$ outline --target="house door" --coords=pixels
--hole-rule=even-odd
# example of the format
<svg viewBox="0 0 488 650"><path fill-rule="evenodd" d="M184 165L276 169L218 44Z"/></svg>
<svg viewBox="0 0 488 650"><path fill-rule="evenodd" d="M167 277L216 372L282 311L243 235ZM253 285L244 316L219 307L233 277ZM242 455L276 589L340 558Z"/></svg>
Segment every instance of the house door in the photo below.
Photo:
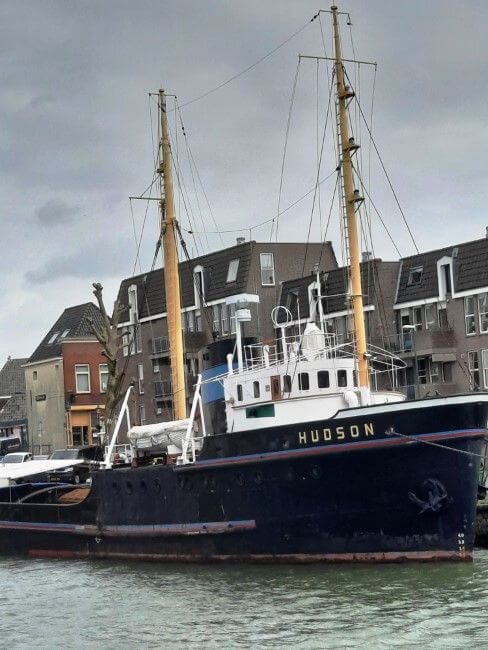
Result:
<svg viewBox="0 0 488 650"><path fill-rule="evenodd" d="M281 399L280 377L281 376L277 375L271 377L271 396L273 401L276 401Z"/></svg>

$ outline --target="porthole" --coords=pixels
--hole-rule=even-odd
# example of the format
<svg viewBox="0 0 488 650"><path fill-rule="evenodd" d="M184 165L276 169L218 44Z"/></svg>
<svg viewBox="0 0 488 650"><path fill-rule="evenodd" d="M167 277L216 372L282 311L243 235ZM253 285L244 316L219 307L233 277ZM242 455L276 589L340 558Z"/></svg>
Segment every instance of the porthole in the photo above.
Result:
<svg viewBox="0 0 488 650"><path fill-rule="evenodd" d="M262 474L259 472L255 472L253 476L254 482L259 485L260 484L262 483L263 479Z"/></svg>
<svg viewBox="0 0 488 650"><path fill-rule="evenodd" d="M289 449L290 445L290 441L288 439L284 439L282 443L282 448L285 449Z"/></svg>

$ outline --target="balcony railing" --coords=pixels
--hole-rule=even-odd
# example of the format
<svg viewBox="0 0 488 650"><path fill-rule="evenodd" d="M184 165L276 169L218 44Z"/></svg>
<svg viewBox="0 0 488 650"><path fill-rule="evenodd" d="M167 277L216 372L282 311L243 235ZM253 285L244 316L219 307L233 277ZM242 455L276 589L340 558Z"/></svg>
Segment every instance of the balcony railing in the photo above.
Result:
<svg viewBox="0 0 488 650"><path fill-rule="evenodd" d="M457 343L454 330L450 327L444 327L442 328L415 330L409 330L397 335L392 338L393 350L398 353L411 354L415 352L418 354L428 354L434 351L449 350L456 348Z"/></svg>

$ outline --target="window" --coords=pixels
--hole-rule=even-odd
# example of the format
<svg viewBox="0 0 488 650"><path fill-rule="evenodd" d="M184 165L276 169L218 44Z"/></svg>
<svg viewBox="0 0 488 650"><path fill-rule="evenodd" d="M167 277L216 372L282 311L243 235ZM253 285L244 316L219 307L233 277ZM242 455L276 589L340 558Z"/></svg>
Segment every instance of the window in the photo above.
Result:
<svg viewBox="0 0 488 650"><path fill-rule="evenodd" d="M407 286L417 285L421 283L422 278L423 268L422 266L418 266L420 267L415 267L410 269L408 275Z"/></svg>
<svg viewBox="0 0 488 650"><path fill-rule="evenodd" d="M310 386L309 381L309 374L307 373L299 373L298 376L298 382L299 390L309 390Z"/></svg>
<svg viewBox="0 0 488 650"><path fill-rule="evenodd" d="M137 369L138 367L138 385L139 393L140 395L144 394L144 381L143 364L138 364Z"/></svg>
<svg viewBox="0 0 488 650"><path fill-rule="evenodd" d="M220 333L220 306L218 305L214 305L212 306L213 326L213 331L219 333Z"/></svg>
<svg viewBox="0 0 488 650"><path fill-rule="evenodd" d="M444 327L444 329L448 327L447 313L447 309L444 307L440 307L438 310L438 318L439 326L442 330Z"/></svg>
<svg viewBox="0 0 488 650"><path fill-rule="evenodd" d="M253 394L255 398L259 398L260 396L260 386L259 381L254 381L253 384Z"/></svg>
<svg viewBox="0 0 488 650"><path fill-rule="evenodd" d="M196 307L200 307L204 303L205 299L204 292L204 283L203 268L202 266L195 267L193 272L194 282L194 303Z"/></svg>
<svg viewBox="0 0 488 650"><path fill-rule="evenodd" d="M484 387L488 389L488 349L485 349L481 351L482 357L483 375L484 383Z"/></svg>
<svg viewBox="0 0 488 650"><path fill-rule="evenodd" d="M61 335L60 339L61 338L66 338L70 331L70 329L65 329Z"/></svg>
<svg viewBox="0 0 488 650"><path fill-rule="evenodd" d="M298 315L299 299L298 290L291 290L287 297L287 307L291 314L293 319L297 319Z"/></svg>
<svg viewBox="0 0 488 650"><path fill-rule="evenodd" d="M273 253L260 253L261 282L262 286L274 286L275 284L274 260Z"/></svg>
<svg viewBox="0 0 488 650"><path fill-rule="evenodd" d="M234 282L236 281L239 264L239 259L234 259L229 262L227 277L226 282L229 283Z"/></svg>
<svg viewBox="0 0 488 650"><path fill-rule="evenodd" d="M274 404L268 404L254 407L246 408L246 418L274 417L275 413Z"/></svg>
<svg viewBox="0 0 488 650"><path fill-rule="evenodd" d="M475 316L475 301L474 296L468 296L464 298L465 320L465 327L466 335L471 335L476 333Z"/></svg>
<svg viewBox="0 0 488 650"><path fill-rule="evenodd" d="M198 309L195 313L195 331L197 332L201 332L202 330L202 322L201 313Z"/></svg>
<svg viewBox="0 0 488 650"><path fill-rule="evenodd" d="M89 364L80 364L75 366L76 392L79 393L90 393L90 381Z"/></svg>
<svg viewBox="0 0 488 650"><path fill-rule="evenodd" d="M290 393L291 393L292 385L291 375L284 375L283 378L283 392Z"/></svg>
<svg viewBox="0 0 488 650"><path fill-rule="evenodd" d="M229 332L228 319L227 305L222 303L221 308L221 332L223 336L228 335Z"/></svg>
<svg viewBox="0 0 488 650"><path fill-rule="evenodd" d="M428 364L426 358L422 358L417 360L417 364L418 384L424 384L428 383L429 379L428 374Z"/></svg>
<svg viewBox="0 0 488 650"><path fill-rule="evenodd" d="M419 307L417 308L413 308L413 323L415 327L415 330L422 330L423 328L422 315L422 309L423 308Z"/></svg>
<svg viewBox="0 0 488 650"><path fill-rule="evenodd" d="M480 329L480 333L484 333L488 332L488 293L483 293L478 296L479 325Z"/></svg>
<svg viewBox="0 0 488 650"><path fill-rule="evenodd" d="M157 360L153 360L153 371L154 373L158 373L159 371L159 364Z"/></svg>
<svg viewBox="0 0 488 650"><path fill-rule="evenodd" d="M431 360L430 369L430 379L431 383L440 383L442 380L442 366L440 362L432 362Z"/></svg>
<svg viewBox="0 0 488 650"><path fill-rule="evenodd" d="M171 396L171 382L168 380L164 381L157 381L153 382L154 386L154 393L155 397Z"/></svg>
<svg viewBox="0 0 488 650"><path fill-rule="evenodd" d="M145 425L146 422L145 405L141 404L139 408L140 421L140 425Z"/></svg>
<svg viewBox="0 0 488 650"><path fill-rule="evenodd" d="M129 335L128 331L126 327L125 326L122 330L122 342L123 356L126 357L129 355Z"/></svg>
<svg viewBox="0 0 488 650"><path fill-rule="evenodd" d="M346 387L347 385L347 371L343 369L337 371L337 381L338 387Z"/></svg>
<svg viewBox="0 0 488 650"><path fill-rule="evenodd" d="M329 372L327 371L319 371L317 374L318 388L329 388L330 386Z"/></svg>
<svg viewBox="0 0 488 650"><path fill-rule="evenodd" d="M478 351L468 351L468 367L471 378L471 386L473 390L478 390L480 385L479 366Z"/></svg>
<svg viewBox="0 0 488 650"><path fill-rule="evenodd" d="M100 364L99 367L99 376L100 388L100 392L104 393L107 391L108 375L108 365L106 364Z"/></svg>
<svg viewBox="0 0 488 650"><path fill-rule="evenodd" d="M48 344L53 344L59 335L59 331L54 332L48 341Z"/></svg>
<svg viewBox="0 0 488 650"><path fill-rule="evenodd" d="M141 353L142 351L142 336L141 327L139 323L135 326L135 341L136 353Z"/></svg>
<svg viewBox="0 0 488 650"><path fill-rule="evenodd" d="M243 391L242 386L241 384L237 384L236 389L237 387L237 400L239 401L243 401Z"/></svg>
<svg viewBox="0 0 488 650"><path fill-rule="evenodd" d="M152 354L157 355L163 354L169 351L169 343L167 337L156 337L152 340L151 351L152 349Z"/></svg>
<svg viewBox="0 0 488 650"><path fill-rule="evenodd" d="M236 331L236 315L235 317L236 308L235 304L230 304L229 307L229 313L230 333L235 335Z"/></svg>
<svg viewBox="0 0 488 650"><path fill-rule="evenodd" d="M241 384L237 384L237 400L238 402L242 402L242 386Z"/></svg>
<svg viewBox="0 0 488 650"><path fill-rule="evenodd" d="M185 322L186 328L185 328L187 332L194 332L195 330L195 312L193 311L187 311L185 317Z"/></svg>
<svg viewBox="0 0 488 650"><path fill-rule="evenodd" d="M33 371L33 380L37 380L38 376L38 375L37 371Z"/></svg>
<svg viewBox="0 0 488 650"><path fill-rule="evenodd" d="M429 304L425 305L425 321L427 329L431 329L436 326L437 326L438 322L438 311L437 306L434 302Z"/></svg>

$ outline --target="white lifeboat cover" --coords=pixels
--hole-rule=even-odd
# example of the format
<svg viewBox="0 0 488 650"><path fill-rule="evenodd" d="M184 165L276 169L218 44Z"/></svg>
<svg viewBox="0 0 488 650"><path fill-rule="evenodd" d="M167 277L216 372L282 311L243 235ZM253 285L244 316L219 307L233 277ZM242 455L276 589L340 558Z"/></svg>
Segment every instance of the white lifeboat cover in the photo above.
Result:
<svg viewBox="0 0 488 650"><path fill-rule="evenodd" d="M155 448L166 449L169 445L173 445L181 450L183 441L188 427L189 419L179 420L131 427L128 433L128 437L133 447L140 449L150 449Z"/></svg>
<svg viewBox="0 0 488 650"><path fill-rule="evenodd" d="M325 349L325 341L323 332L318 327L315 323L307 323L303 334L301 347L303 355L307 358L313 357Z"/></svg>

